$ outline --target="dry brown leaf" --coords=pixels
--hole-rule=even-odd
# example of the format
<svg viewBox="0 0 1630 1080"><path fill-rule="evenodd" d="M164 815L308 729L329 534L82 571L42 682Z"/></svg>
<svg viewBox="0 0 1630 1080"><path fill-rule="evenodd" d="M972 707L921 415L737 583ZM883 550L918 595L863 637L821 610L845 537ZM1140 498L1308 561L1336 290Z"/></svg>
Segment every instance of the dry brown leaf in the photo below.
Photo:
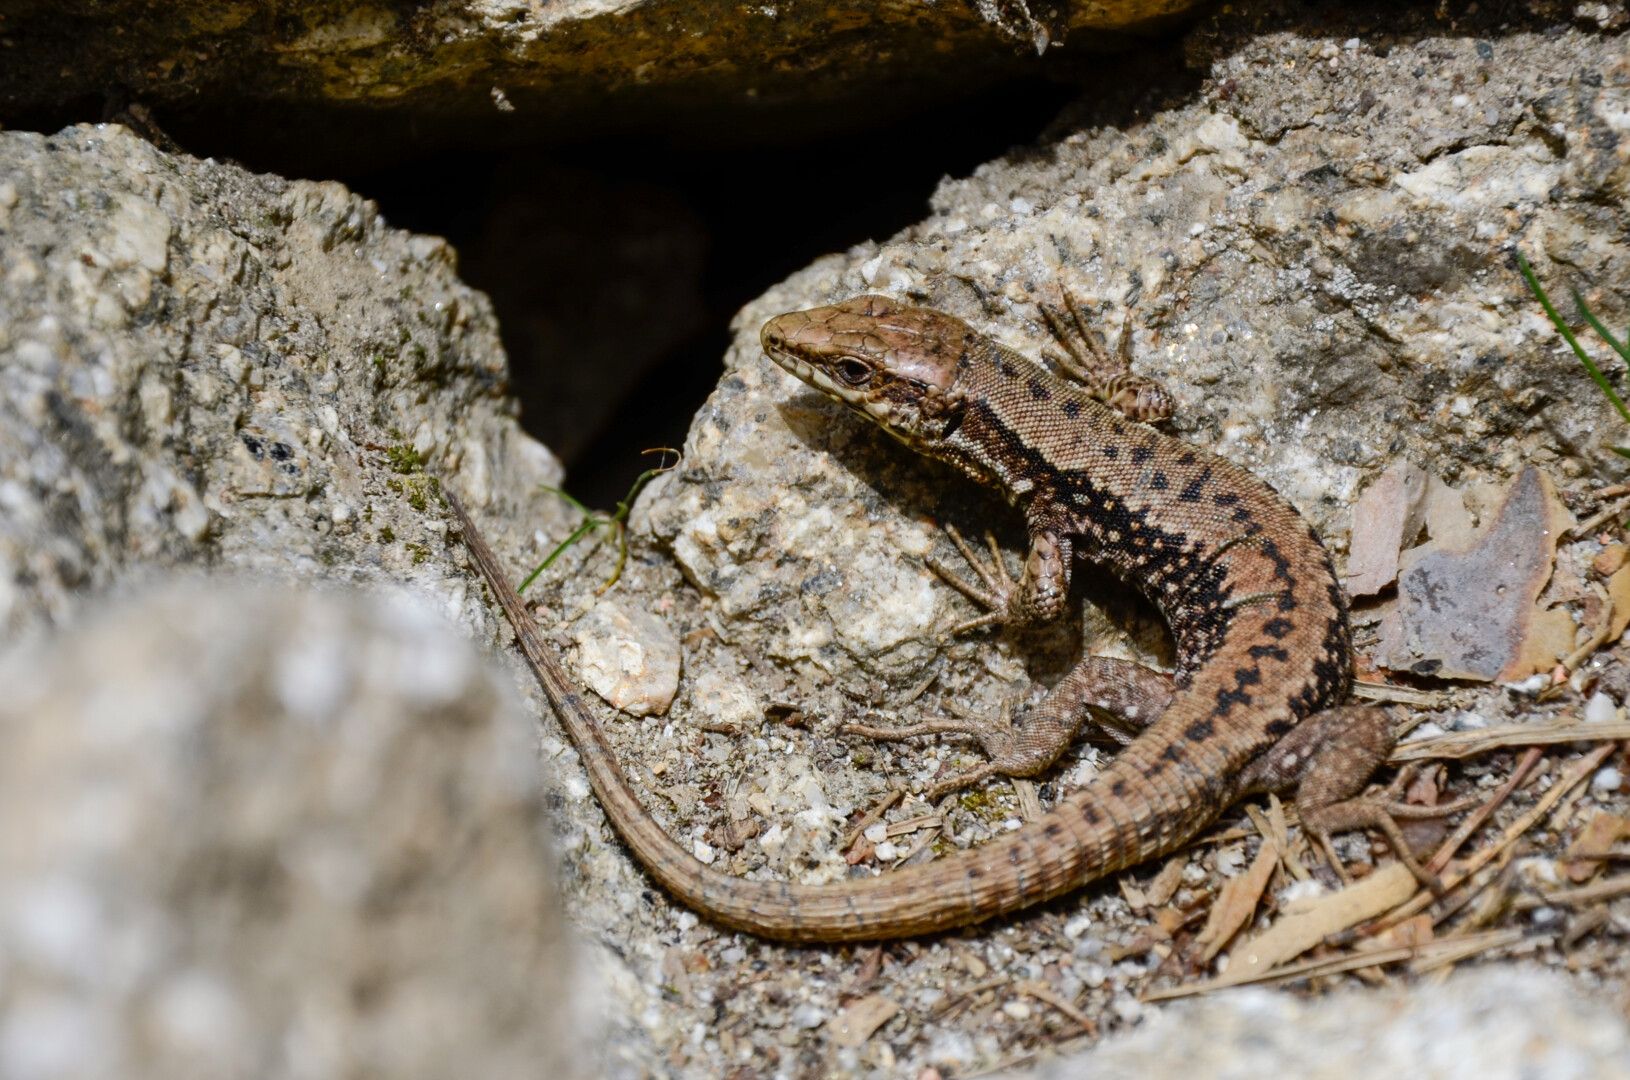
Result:
<svg viewBox="0 0 1630 1080"><path fill-rule="evenodd" d="M1475 531L1472 517L1460 492L1450 487L1434 474L1429 476L1423 503L1426 532L1440 548L1461 550L1470 545Z"/></svg>
<svg viewBox="0 0 1630 1080"><path fill-rule="evenodd" d="M1188 863L1188 853L1179 853L1168 860L1159 872L1143 889L1147 901L1151 906L1162 907L1169 902L1182 881L1183 873Z"/></svg>
<svg viewBox="0 0 1630 1080"><path fill-rule="evenodd" d="M1391 584L1397 577L1400 553L1420 532L1423 513L1422 498L1426 490L1427 473L1409 462L1399 462L1390 466L1360 494L1352 508L1352 526L1344 584L1350 597L1372 596Z"/></svg>
<svg viewBox="0 0 1630 1080"><path fill-rule="evenodd" d="M1433 941L1435 937L1434 921L1431 915L1421 913L1394 926L1357 946L1361 949L1379 949L1401 947L1418 947Z"/></svg>
<svg viewBox="0 0 1630 1080"><path fill-rule="evenodd" d="M881 995L871 994L851 1002L837 1017L832 1034L832 1041L840 1046L853 1048L862 1044L879 1028L899 1012L899 1004Z"/></svg>
<svg viewBox="0 0 1630 1080"><path fill-rule="evenodd" d="M1434 543L1405 554L1399 580L1399 619L1403 641L1384 658L1389 667L1448 678L1510 681L1547 669L1573 649L1574 625L1566 611L1541 609L1535 602L1552 572L1556 543L1573 522L1547 475L1530 465L1512 482L1492 523L1466 549L1456 550Z"/></svg>
<svg viewBox="0 0 1630 1080"><path fill-rule="evenodd" d="M1289 905L1278 919L1264 932L1243 942L1231 951L1227 979L1238 975L1242 981L1298 955L1332 935L1385 912L1408 900L1419 886L1412 873L1400 863L1393 863L1379 869L1363 880L1332 893Z"/></svg>
<svg viewBox="0 0 1630 1080"><path fill-rule="evenodd" d="M1609 577L1625 566L1630 559L1630 547L1616 543L1605 546L1592 560L1592 571L1604 578Z"/></svg>
<svg viewBox="0 0 1630 1080"><path fill-rule="evenodd" d="M1575 884L1586 882L1602 868L1603 858L1618 841L1630 836L1630 818L1598 811L1590 819L1565 851L1561 867L1562 873Z"/></svg>
<svg viewBox="0 0 1630 1080"><path fill-rule="evenodd" d="M1188 920L1188 915L1176 907L1166 906L1154 910L1153 917L1156 925L1169 937L1175 934Z"/></svg>
<svg viewBox="0 0 1630 1080"><path fill-rule="evenodd" d="M1245 872L1225 882L1208 915L1207 920L1195 943L1202 948L1201 961L1208 964L1226 944L1252 916L1278 861L1277 848L1270 842L1265 840L1252 863Z"/></svg>
<svg viewBox="0 0 1630 1080"><path fill-rule="evenodd" d="M1630 624L1630 565L1626 565L1614 572L1607 584L1607 591L1611 601L1612 614L1606 641L1610 643L1619 639Z"/></svg>
<svg viewBox="0 0 1630 1080"><path fill-rule="evenodd" d="M1118 886L1124 898L1134 913L1141 914L1149 908L1149 902L1145 893L1126 876L1122 876L1117 879Z"/></svg>

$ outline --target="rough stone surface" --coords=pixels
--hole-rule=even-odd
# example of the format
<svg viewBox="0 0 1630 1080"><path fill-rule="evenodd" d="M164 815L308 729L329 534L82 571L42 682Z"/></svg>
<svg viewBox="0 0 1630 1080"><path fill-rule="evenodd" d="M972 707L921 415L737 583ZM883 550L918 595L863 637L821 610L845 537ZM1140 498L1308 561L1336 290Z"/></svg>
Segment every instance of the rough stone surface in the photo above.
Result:
<svg viewBox="0 0 1630 1080"><path fill-rule="evenodd" d="M919 559L930 548L957 559L929 518L952 521L974 534L988 521L1014 544L1015 517L940 467L922 463L762 358L756 331L769 314L874 290L956 313L1033 356L1050 340L1035 307L1067 288L1116 328L1128 307L1134 312L1136 368L1164 380L1180 401L1174 432L1244 464L1292 499L1340 555L1355 494L1391 461L1416 458L1453 483L1508 479L1527 461L1571 481L1623 472L1604 445L1618 437L1610 409L1557 338L1512 265L1510 251L1524 249L1557 291L1574 285L1616 326L1626 321L1622 283L1630 279L1630 60L1622 39L1566 33L1482 42L1442 38L1377 50L1363 43L1271 34L1218 57L1195 99L1127 130L1088 109L1063 118L1041 152L1021 152L940 187L930 217L903 234L824 260L743 310L727 375L694 424L682 473L666 479L650 506L652 527L723 616L751 629L752 647L852 687L882 674L896 690L915 685L946 655L938 633L968 612L966 602L937 581Z"/></svg>
<svg viewBox="0 0 1630 1080"><path fill-rule="evenodd" d="M336 185L287 181L162 152L117 126L72 128L54 136L0 133L0 653L80 618L108 595L177 566L267 575L298 591L326 580L404 585L445 617L477 619L488 633L495 624L469 574L452 567L437 479L424 468L458 469L460 488L485 517L517 500L527 505L506 530L524 538L534 562L576 524L556 497L533 494L539 483L559 484L560 468L548 450L520 433L504 390L504 358L486 299L458 281L445 243L387 228L372 204ZM609 860L602 817L572 771L569 798L549 816L569 859L560 891L576 906L585 894L636 896L638 876L572 871L585 849ZM114 664L87 651L76 677L101 693L103 710L142 691L140 663ZM608 954L596 954L627 1013L639 1014L648 989ZM237 686L227 653L175 649L216 690ZM38 797L5 820L31 820L52 811L50 789L7 790L18 798ZM429 772L409 784L424 813L440 813ZM648 1062L648 1045L612 1036L622 1060ZM340 1024L350 1006L337 1000L303 1024ZM111 896L128 886L112 863L99 889ZM249 629L274 611L245 608L236 618ZM507 1030L501 1008L471 1032ZM358 637L352 658L366 667L367 643ZM182 834L176 851L206 838ZM426 677L440 670L430 645ZM11 977L0 957L0 987Z"/></svg>
<svg viewBox="0 0 1630 1080"><path fill-rule="evenodd" d="M439 0L410 6L325 0L278 4L275 14L247 0L173 4L159 17L141 0L79 0L60 4L26 1L0 21L0 45L9 61L0 70L0 116L88 96L100 100L113 89L143 102L187 109L254 108L286 137L299 138L299 125L283 123L279 109L309 117L317 107L359 107L386 124L392 136L467 137L473 122L491 135L515 137L544 124L586 126L633 109L674 113L704 105L750 117L778 103L805 107L840 100L875 111L1034 68L1036 53L1068 37L1076 53L1112 32L1167 19L1192 7L1191 0L1109 0L1083 4L933 3L834 6L805 0L727 6L681 0L533 4L512 0Z"/></svg>
<svg viewBox="0 0 1630 1080"><path fill-rule="evenodd" d="M372 204L334 184L291 182L160 152L120 127L77 127L53 136L0 133L0 641L45 618L62 618L81 597L154 565L212 565L293 575L441 582L446 538L427 461L458 462L468 489L480 503L560 479L549 451L520 435L503 392L504 359L488 302L456 278L454 253L438 240L388 229ZM536 518L553 527L566 519L558 502L541 501Z"/></svg>
<svg viewBox="0 0 1630 1080"><path fill-rule="evenodd" d="M1577 286L1612 326L1627 322L1630 60L1622 37L1565 32L1387 42L1278 33L1241 39L1195 37L1196 53L1213 47L1207 80L1189 99L1132 120L1105 101L1064 116L1044 143L940 186L927 219L900 235L823 260L742 311L725 377L694 423L681 470L659 481L636 518L669 549L699 593L711 640L686 655L686 681L733 657L770 677L758 685L770 704L756 737L665 771L660 784L716 791L721 811L679 801L656 810L680 835L722 818L746 841L723 857L732 873L786 873L779 843L803 827L793 876L810 882L878 865L875 855L845 866L840 818L865 809L889 788L976 763L980 755L952 738L883 747L836 735L838 722L880 714L884 720L960 713L994 716L1054 678L1076 648L1160 659L1163 644L1145 609L1083 567L1084 626L947 643L943 631L972 610L923 565L925 551L957 561L936 523L950 520L972 536L991 524L1016 564L1022 533L1011 510L802 386L761 357L756 334L766 316L872 290L950 310L1032 356L1049 340L1035 307L1067 286L1112 329L1133 308L1136 367L1165 381L1181 403L1173 430L1247 466L1286 494L1318 527L1342 561L1355 495L1391 463L1412 459L1458 485L1507 482L1528 461L1544 467L1572 499L1623 471L1605 445L1622 437L1609 410L1538 309L1510 261L1519 246L1558 293ZM1107 883L1017 920L887 954L877 991L901 1009L856 1049L833 1034L845 998L873 987L767 974L727 999L713 1021L725 1052L796 1015L759 1009L779 991L827 1018L797 1045L795 1071L979 1070L1071 1033L1070 1021L1008 989L971 990L1000 975L1042 979L1110 1031L1141 1016L1140 990L1195 968L1185 933L1168 942ZM908 799L886 818L898 823L938 810L943 831L925 849L944 857L1003 830L1023 812L1018 794L1000 786L932 808ZM1437 730L1558 715L1579 702L1538 707L1500 692L1449 695L1427 720ZM725 740L684 728L703 721L683 689L665 727L639 749L661 763ZM1181 854L1186 882L1218 881L1242 854L1229 848ZM1091 775L1099 750L1084 750L1040 790L1042 802ZM1622 987L1616 928L1601 943L1605 977ZM1510 770L1494 758L1468 767L1491 785ZM1341 840L1343 858L1375 859L1362 836ZM789 815L773 796L807 791L807 810ZM814 789L783 764L808 760L819 770ZM890 855L912 854L916 832L890 839Z"/></svg>
<svg viewBox="0 0 1630 1080"><path fill-rule="evenodd" d="M1169 1075L1197 1075L1232 1080L1289 1075L1315 1080L1405 1075L1430 1080L1471 1077L1505 1080L1542 1076L1552 1080L1594 1080L1630 1076L1630 1031L1613 1008L1553 974L1528 966L1460 974L1446 983L1386 991L1350 991L1311 1002L1269 991L1234 991L1171 1008L1127 1036L1107 1041L1087 1054L1058 1060L1021 1075L1038 1080L1060 1080L1087 1075L1103 1080Z"/></svg>
<svg viewBox="0 0 1630 1080"><path fill-rule="evenodd" d="M119 602L84 623L0 659L0 985L0 1075L20 1080L52 1077L602 1075L596 1030L602 991L567 934L557 896L544 795L527 722L508 683L422 599L401 593L366 599L338 590L320 594L195 577Z"/></svg>
<svg viewBox="0 0 1630 1080"><path fill-rule="evenodd" d="M1182 404L1175 430L1247 465L1283 490L1342 552L1352 497L1392 461L1412 457L1455 483L1507 480L1527 458L1547 468L1567 497L1616 474L1611 416L1533 306L1504 253L1519 243L1557 291L1576 284L1612 326L1626 324L1626 55L1623 39L1584 29L1366 41L1308 31L1253 35L1221 15L1221 30L1193 38L1200 85L1154 111L1106 99L1065 117L1042 143L942 186L924 223L899 236L824 260L743 312L723 382L697 419L682 467L650 488L631 521L636 543L616 601L659 611L682 648L681 686L666 715L605 723L630 778L668 832L728 873L818 881L879 871L879 852L840 850L854 816L887 791L979 760L958 742L879 747L835 733L843 719L999 712L1053 677L1084 640L1097 652L1160 656L1162 635L1145 610L1083 569L1084 627L945 643L941 631L969 609L921 565L925 551L952 557L930 519L996 528L1011 553L1020 536L1009 510L813 396L758 356L756 330L768 314L873 289L950 309L1032 354L1046 339L1033 304L1066 284L1112 327L1134 306L1138 368L1165 379ZM1 500L35 510L2 516L12 625L35 624L139 564L196 560L403 579L489 632L499 625L472 588L406 446L446 471L517 569L533 564L570 523L534 526L557 500L519 494L553 473L546 456L514 435L497 397L502 372L483 307L459 291L445 262L430 275L473 323L434 322L436 292L392 300L423 260L371 256L430 244L389 233L338 189L265 180L160 155L115 132L76 131L54 142L6 135L26 169L0 172L11 232L1 247L6 366L31 410L0 414L3 444ZM562 891L574 923L605 951L619 1069L690 1075L970 1074L1079 1036L1079 1024L1015 989L1039 981L1112 1034L1151 1012L1140 992L1198 974L1185 930L1165 935L1110 882L977 931L877 949L787 949L718 930L665 900L612 840L552 720L543 722L543 755L558 767ZM944 857L1012 826L1024 811L1018 793L1003 783L932 808L909 799L889 813L888 861ZM1527 955L1542 965L1584 964L1598 994L1623 993L1629 901L1617 899L1595 926L1533 911ZM165 371L219 373L232 392L174 412L188 421L149 435L144 411L167 400L130 376L133 355ZM1240 841L1181 852L1175 904L1198 913L1250 853ZM1562 713L1567 695L1540 706L1493 692L1446 697L1422 731ZM611 552L586 546L572 550L537 588L550 610L576 612L609 570ZM210 350L246 289L264 326L258 385ZM247 247L248 287L229 274L199 281L176 238L213 229ZM1614 784L1572 802L1550 848L1526 849L1521 866L1539 883L1581 815L1626 810ZM137 502L153 462L189 479L209 524L190 540L183 495ZM347 548L321 548L327 489L359 474ZM383 326L407 329L431 360L387 354L383 384L367 381ZM1084 748L1031 796L1042 802L1091 775L1100 750ZM314 417L331 404L341 436L278 437L277 416ZM845 1010L868 998L883 1021L856 1045ZM1616 701L1630 692L1623 664L1590 673ZM1456 775L1494 784L1510 770L1497 756ZM153 207L175 228L156 272ZM1377 857L1359 835L1338 845L1355 866ZM253 419L262 384L283 394L270 418ZM265 465L240 429L283 445ZM341 478L303 489L293 470ZM319 363L345 365L329 392ZM1583 935L1564 954L1562 927ZM290 197L311 214L274 210Z"/></svg>

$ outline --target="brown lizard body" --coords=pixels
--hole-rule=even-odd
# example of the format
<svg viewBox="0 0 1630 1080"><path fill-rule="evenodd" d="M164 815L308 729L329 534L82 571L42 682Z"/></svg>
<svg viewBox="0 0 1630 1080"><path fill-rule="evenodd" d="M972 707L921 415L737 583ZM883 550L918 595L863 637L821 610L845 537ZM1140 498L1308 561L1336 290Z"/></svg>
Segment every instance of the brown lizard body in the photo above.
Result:
<svg viewBox="0 0 1630 1080"><path fill-rule="evenodd" d="M1380 709L1338 706L1350 687L1352 656L1345 606L1329 556L1307 523L1272 489L1234 464L1127 419L1166 407L1168 399L1124 371L1078 387L943 313L871 296L772 319L761 332L765 350L779 365L876 422L909 445L1003 491L1025 516L1032 544L1020 582L973 563L986 588L951 581L992 612L965 625L1051 620L1064 612L1074 555L1082 554L1139 587L1167 617L1177 646L1178 668L1171 677L1127 662L1088 657L1011 727L942 720L890 730L851 725L847 730L885 739L946 731L977 737L991 763L939 787L958 787L994 773L1031 776L1056 760L1085 721L1089 704L1108 708L1143 730L1100 774L1037 820L967 852L869 878L817 886L736 878L702 864L663 831L635 797L596 723L461 506L450 498L478 566L506 610L539 681L577 748L608 817L642 864L672 893L716 922L795 942L903 937L969 924L1046 900L1180 846L1244 795L1297 786L1302 822L1317 835L1371 825L1383 828L1408 862L1391 815L1409 811L1360 792L1393 745L1390 726Z"/></svg>

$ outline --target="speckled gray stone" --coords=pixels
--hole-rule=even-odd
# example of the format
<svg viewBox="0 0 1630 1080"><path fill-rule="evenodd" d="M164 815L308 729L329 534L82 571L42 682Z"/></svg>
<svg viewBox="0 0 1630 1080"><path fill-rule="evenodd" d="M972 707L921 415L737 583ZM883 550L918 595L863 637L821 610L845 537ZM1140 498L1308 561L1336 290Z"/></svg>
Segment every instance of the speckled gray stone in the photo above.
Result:
<svg viewBox="0 0 1630 1080"><path fill-rule="evenodd" d="M1474 42L1449 38L1378 50L1364 43L1272 34L1216 59L1202 93L1130 130L1099 126L1089 105L1059 120L1040 153L1019 153L940 186L930 216L900 235L820 261L741 312L727 376L692 426L684 472L664 480L648 504L653 528L724 616L749 628L764 650L849 685L882 676L898 691L919 681L944 654L939 633L970 610L920 559L936 543L942 559L957 561L930 517L977 529L993 522L1016 549L1016 517L948 470L927 465L767 362L756 331L769 315L871 290L952 311L1032 356L1051 340L1035 306L1068 288L1113 330L1134 311L1136 368L1164 380L1180 402L1174 432L1241 463L1285 493L1341 553L1357 491L1401 456L1455 482L1502 481L1530 462L1567 479L1624 472L1605 444L1624 435L1517 275L1510 252L1523 249L1558 293L1574 285L1621 326L1630 267L1630 63L1621 38L1568 34L1503 38L1488 59Z"/></svg>
<svg viewBox="0 0 1630 1080"><path fill-rule="evenodd" d="M0 132L0 641L72 610L78 599L154 566L211 565L299 576L443 583L446 535L428 465L457 469L478 506L560 480L559 465L544 447L521 435L502 388L504 358L487 298L457 280L454 253L440 240L389 229L372 203L336 185L290 181L162 152L118 126L71 128L53 136ZM559 500L538 500L533 521L551 529L567 520Z"/></svg>
<svg viewBox="0 0 1630 1080"><path fill-rule="evenodd" d="M604 991L566 932L556 890L544 799L529 724L507 682L421 598L401 592L365 599L342 589L313 593L195 577L165 584L0 659L0 1025L0 1074L9 1078L229 1076L602 1076L598 1023Z"/></svg>
<svg viewBox="0 0 1630 1080"><path fill-rule="evenodd" d="M658 612L680 644L683 677L663 717L601 719L628 776L666 830L731 874L822 881L878 869L839 850L851 816L890 789L978 759L957 742L881 748L836 734L845 718L1001 713L1079 650L1159 657L1160 630L1085 570L1086 627L947 643L941 631L969 608L922 566L940 520L996 528L1011 551L1021 535L1013 513L808 392L758 355L757 326L771 313L873 289L945 307L1032 354L1046 339L1033 304L1066 284L1112 326L1135 307L1137 367L1165 379L1183 407L1174 430L1251 467L1299 505L1340 553L1355 492L1401 455L1461 481L1499 480L1532 459L1571 493L1616 475L1610 417L1512 273L1503 246L1519 242L1555 289L1577 284L1614 326L1626 322L1626 61L1622 38L1572 27L1478 41L1453 33L1368 44L1311 30L1255 35L1223 13L1226 35L1194 39L1207 75L1189 95L1153 111L1073 111L1035 147L943 184L924 223L819 262L744 310L721 385L696 419L682 467L651 486L630 521L635 543L616 601ZM407 449L459 484L502 555L522 570L561 535L557 501L528 494L554 465L509 425L491 319L432 242L389 232L361 201L330 185L290 184L161 154L105 128L57 139L10 135L0 203L28 237L0 245L5 396L29 407L0 421L0 504L28 510L0 516L12 634L47 622L151 563L192 562L405 582L504 643ZM738 1067L773 1075L965 1074L1012 1061L1080 1031L1012 986L1039 979L1113 1034L1153 1012L1137 995L1167 976L1156 951L1121 953L1149 927L1108 882L998 925L883 950L786 949L720 930L666 900L613 840L551 718L540 739L562 782L551 803L563 858L560 888L575 924L604 950L615 1073L718 1076ZM1020 813L1011 789L998 784L977 799L897 806L889 820L941 812L926 858L989 838ZM609 570L609 552L574 550L537 589L553 609L572 613ZM833 1038L846 1003L872 993L900 1008L857 1047ZM1216 852L1196 848L1182 880L1196 888L1220 874ZM1065 788L1090 777L1098 750L1082 751L1052 779ZM156 272L155 205L171 223L165 268ZM1621 992L1624 965L1603 949L1603 993ZM226 383L212 398L182 396L198 373ZM211 261L180 236L209 237L234 260ZM328 491L350 491L355 513L334 518ZM1466 705L1491 718L1511 708L1493 696ZM168 397L135 375L167 370ZM1557 949L1538 941L1535 962L1561 964Z"/></svg>
<svg viewBox="0 0 1630 1080"><path fill-rule="evenodd" d="M1461 973L1447 981L1381 991L1349 991L1310 1001L1271 990L1235 990L1176 1005L1148 1020L1140 1029L1083 1053L1008 1077L1055 1080L1084 1076L1102 1080L1188 1075L1227 1080L1256 1080L1269 1076L1294 1076L1308 1080L1406 1076L1429 1080L1526 1080L1608 1080L1630 1076L1630 1033L1621 1011L1558 975L1526 965Z"/></svg>
<svg viewBox="0 0 1630 1080"><path fill-rule="evenodd" d="M1110 32L1170 19L1194 6L1191 0L1101 0L1091 3L974 2L834 6L803 0L736 6L681 0L588 1L540 4L511 0L436 0L410 8L332 0L287 0L271 12L249 3L176 2L159 15L131 0L72 0L14 8L0 26L0 117L113 90L161 110L261 118L257 139L289 145L333 131L334 122L377 151L401 155L393 140L469 142L475 131L495 139L535 139L539 125L591 129L595 118L626 122L629 111L696 116L699 106L761 124L767 106L844 102L877 113L904 99L914 101L1036 68L1037 53L1065 41L1088 61ZM331 146L322 152L342 155L355 147ZM350 105L349 116L322 109Z"/></svg>

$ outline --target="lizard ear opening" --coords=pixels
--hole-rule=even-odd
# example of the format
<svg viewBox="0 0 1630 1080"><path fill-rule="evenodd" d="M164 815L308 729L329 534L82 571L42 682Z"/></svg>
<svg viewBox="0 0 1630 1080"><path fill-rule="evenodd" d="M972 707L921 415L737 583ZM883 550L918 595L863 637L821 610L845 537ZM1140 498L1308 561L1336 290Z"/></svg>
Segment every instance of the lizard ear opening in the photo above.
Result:
<svg viewBox="0 0 1630 1080"><path fill-rule="evenodd" d="M944 419L944 425L940 435L940 439L950 439L960 427L963 422L965 414L965 405L959 400L951 409Z"/></svg>

